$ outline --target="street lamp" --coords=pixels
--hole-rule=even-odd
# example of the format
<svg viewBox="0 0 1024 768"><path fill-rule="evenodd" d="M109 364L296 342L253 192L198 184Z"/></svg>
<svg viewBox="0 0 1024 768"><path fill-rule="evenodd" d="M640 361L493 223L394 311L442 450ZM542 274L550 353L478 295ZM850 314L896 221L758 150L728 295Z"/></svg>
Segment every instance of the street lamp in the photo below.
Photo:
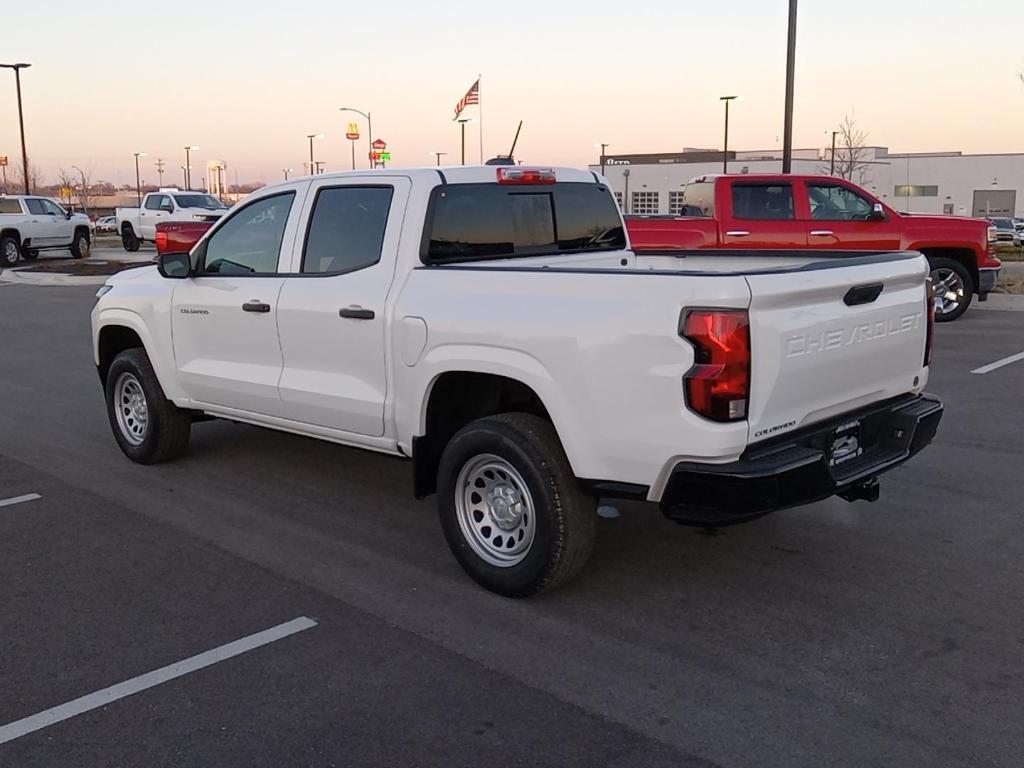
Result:
<svg viewBox="0 0 1024 768"><path fill-rule="evenodd" d="M625 214L630 214L629 185L630 170L628 167L623 170L624 183L625 183L624 198Z"/></svg>
<svg viewBox="0 0 1024 768"><path fill-rule="evenodd" d="M190 151L193 150L199 149L199 145L187 145L184 147L186 155L186 163L184 167L185 171L185 184L186 190L191 190L191 179L190 172L191 168L190 161Z"/></svg>
<svg viewBox="0 0 1024 768"><path fill-rule="evenodd" d="M599 142L595 142L594 146L600 148L600 158L601 174L604 175L605 173L605 157L606 149L611 143Z"/></svg>
<svg viewBox="0 0 1024 768"><path fill-rule="evenodd" d="M436 159L436 165L439 166L441 165L441 157L447 154L447 152L438 151L434 151L429 154L434 155Z"/></svg>
<svg viewBox="0 0 1024 768"><path fill-rule="evenodd" d="M313 145L314 139L319 139L324 138L324 133L319 133L317 134L311 134L307 135L309 142L309 163L310 175L315 175L317 171L316 165L314 159L314 154Z"/></svg>
<svg viewBox="0 0 1024 768"><path fill-rule="evenodd" d="M22 107L22 101L20 83L20 70L32 66L28 63L16 63L14 64L0 64L0 68L6 68L13 69L15 74L18 108L20 134L23 164L24 188L25 195L30 195L29 178L29 174Z"/></svg>
<svg viewBox="0 0 1024 768"><path fill-rule="evenodd" d="M475 118L461 118L456 121L460 124L461 130L461 165L465 166L465 134L466 124L470 122L475 122Z"/></svg>
<svg viewBox="0 0 1024 768"><path fill-rule="evenodd" d="M373 167L372 156L373 148L372 146L373 142L372 123L371 114L368 112L364 112L358 109L347 107L341 107L338 111L347 112L352 112L360 115L366 118L367 122L368 146L368 158L371 168Z"/></svg>
<svg viewBox="0 0 1024 768"><path fill-rule="evenodd" d="M737 99L737 96L723 96L719 99L724 102L725 106L724 133L723 156L723 174L728 173L728 144L729 122L729 106L731 101Z"/></svg>
<svg viewBox="0 0 1024 768"><path fill-rule="evenodd" d="M179 167L183 172L183 179L185 188L187 189L189 185L188 185L190 166L183 165Z"/></svg>
<svg viewBox="0 0 1024 768"><path fill-rule="evenodd" d="M841 132L837 131L832 131L831 155L830 164L830 176L835 176L835 163L836 141L836 137Z"/></svg>
<svg viewBox="0 0 1024 768"><path fill-rule="evenodd" d="M144 152L134 152L137 187L137 197L139 206L141 209L141 185L139 165L139 158L148 155Z"/></svg>
<svg viewBox="0 0 1024 768"><path fill-rule="evenodd" d="M284 175L284 179L286 182L289 178L289 174L294 170L290 168L284 168L282 170Z"/></svg>

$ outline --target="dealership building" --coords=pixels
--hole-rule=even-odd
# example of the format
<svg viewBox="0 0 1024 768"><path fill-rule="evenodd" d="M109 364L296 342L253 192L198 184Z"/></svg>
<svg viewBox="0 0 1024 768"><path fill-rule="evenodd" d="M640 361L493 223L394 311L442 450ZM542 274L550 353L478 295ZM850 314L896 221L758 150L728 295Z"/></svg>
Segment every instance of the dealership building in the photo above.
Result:
<svg viewBox="0 0 1024 768"><path fill-rule="evenodd" d="M1024 216L1024 154L965 154L960 152L890 153L886 147L863 147L853 180L890 206L902 212L946 214L968 216ZM722 150L685 149L677 153L655 154L609 154L590 168L604 173L625 213L677 215L682 202L682 188L694 177L723 172ZM728 152L728 173L780 173L782 168L782 150ZM794 149L792 169L795 174L830 174L829 149ZM838 159L844 150L837 150Z"/></svg>

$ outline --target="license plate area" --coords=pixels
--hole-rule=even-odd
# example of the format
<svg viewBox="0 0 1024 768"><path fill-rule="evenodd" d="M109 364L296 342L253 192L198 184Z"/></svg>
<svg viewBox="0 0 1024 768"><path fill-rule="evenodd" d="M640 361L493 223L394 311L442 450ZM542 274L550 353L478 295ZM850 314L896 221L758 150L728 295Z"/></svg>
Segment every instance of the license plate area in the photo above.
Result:
<svg viewBox="0 0 1024 768"><path fill-rule="evenodd" d="M833 429L829 438L828 457L830 467L837 467L864 454L864 446L860 419L840 425Z"/></svg>

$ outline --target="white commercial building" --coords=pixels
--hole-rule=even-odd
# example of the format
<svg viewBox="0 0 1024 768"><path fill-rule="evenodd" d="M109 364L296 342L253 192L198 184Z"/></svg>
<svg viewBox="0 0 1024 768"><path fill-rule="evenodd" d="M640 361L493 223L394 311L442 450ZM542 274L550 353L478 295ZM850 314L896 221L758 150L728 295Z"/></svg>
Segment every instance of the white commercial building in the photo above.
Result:
<svg viewBox="0 0 1024 768"><path fill-rule="evenodd" d="M960 152L890 153L886 147L863 147L852 179L897 210L915 213L932 213L971 216L1024 216L1024 154L964 154ZM685 149L680 153L604 155L604 172L624 211L635 214L677 214L682 200L681 189L694 177L723 172L722 150ZM729 151L728 173L781 173L781 150ZM794 174L830 174L829 149L794 149L792 168ZM845 150L837 150L837 162L841 165ZM602 164L594 164L590 168L600 172Z"/></svg>

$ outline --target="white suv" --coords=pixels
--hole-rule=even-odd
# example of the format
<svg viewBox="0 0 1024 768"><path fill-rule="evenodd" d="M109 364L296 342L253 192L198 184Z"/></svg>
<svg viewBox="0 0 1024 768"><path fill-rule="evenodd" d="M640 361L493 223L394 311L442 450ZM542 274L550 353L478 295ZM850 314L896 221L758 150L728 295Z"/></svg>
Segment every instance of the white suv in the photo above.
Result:
<svg viewBox="0 0 1024 768"><path fill-rule="evenodd" d="M90 252L91 239L89 218L83 214L71 213L52 199L36 196L0 196L0 268L14 267L21 258L29 260L37 258L41 250L70 249L73 258L87 258Z"/></svg>

